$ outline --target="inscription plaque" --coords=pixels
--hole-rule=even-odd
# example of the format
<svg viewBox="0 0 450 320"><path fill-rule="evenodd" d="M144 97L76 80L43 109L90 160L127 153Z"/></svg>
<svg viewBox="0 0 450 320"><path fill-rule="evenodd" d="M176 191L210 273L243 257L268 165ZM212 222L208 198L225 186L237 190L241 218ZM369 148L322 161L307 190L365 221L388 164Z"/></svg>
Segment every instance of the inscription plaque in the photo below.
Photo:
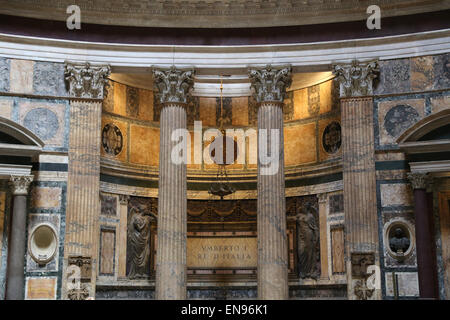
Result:
<svg viewBox="0 0 450 320"><path fill-rule="evenodd" d="M188 268L206 268L210 269L233 268L257 268L257 237L188 237L187 244L187 264Z"/></svg>

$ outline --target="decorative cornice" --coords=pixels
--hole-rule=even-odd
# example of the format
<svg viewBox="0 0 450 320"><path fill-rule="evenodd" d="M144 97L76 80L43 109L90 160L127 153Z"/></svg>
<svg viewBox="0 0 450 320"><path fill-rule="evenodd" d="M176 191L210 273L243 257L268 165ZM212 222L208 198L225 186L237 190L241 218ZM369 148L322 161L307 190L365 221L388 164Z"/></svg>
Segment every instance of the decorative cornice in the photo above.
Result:
<svg viewBox="0 0 450 320"><path fill-rule="evenodd" d="M190 95L192 88L193 88L195 71L193 70L181 71L183 70L177 70L175 66L171 66L171 68L167 70L159 69L153 69L153 75L155 87L159 90L159 94L158 94L161 104L175 103L186 104Z"/></svg>
<svg viewBox="0 0 450 320"><path fill-rule="evenodd" d="M409 179L413 189L425 189L429 188L430 184L432 181L432 177L427 174L429 173L421 173L415 172L413 173L407 173L407 178Z"/></svg>
<svg viewBox="0 0 450 320"><path fill-rule="evenodd" d="M248 73L251 83L251 88L257 103L268 102L273 102L282 103L286 94L286 90L290 85L292 81L292 70L291 66L273 67L271 65L267 65L264 69L249 69Z"/></svg>
<svg viewBox="0 0 450 320"><path fill-rule="evenodd" d="M109 65L92 65L88 62L84 63L73 63L65 61L65 77L68 87L69 95L73 97L80 98L101 99L103 98L104 88L108 83L108 77L110 74L111 70Z"/></svg>
<svg viewBox="0 0 450 320"><path fill-rule="evenodd" d="M15 195L27 195L28 193L28 189L30 184L33 180L34 176L32 175L27 175L15 176L11 175L9 182L9 185L14 196Z"/></svg>
<svg viewBox="0 0 450 320"><path fill-rule="evenodd" d="M379 70L377 61L366 62L362 63L354 60L349 64L343 64L333 65L333 71L340 86L340 98L349 97L369 96L373 94L373 80L378 76Z"/></svg>

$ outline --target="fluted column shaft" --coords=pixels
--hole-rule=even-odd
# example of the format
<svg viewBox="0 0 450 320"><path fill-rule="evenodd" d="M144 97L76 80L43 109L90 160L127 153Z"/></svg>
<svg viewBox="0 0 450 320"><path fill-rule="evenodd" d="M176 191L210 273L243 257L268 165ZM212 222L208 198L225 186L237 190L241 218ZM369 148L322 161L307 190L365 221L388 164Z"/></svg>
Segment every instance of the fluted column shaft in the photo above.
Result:
<svg viewBox="0 0 450 320"><path fill-rule="evenodd" d="M186 174L186 163L174 164L171 160L171 152L176 143L171 141L171 134L175 129L186 129L186 113L183 105L173 103L165 106L161 111L160 124L160 154L158 213L157 251L156 274L156 299L186 299L186 244L187 222L187 197Z"/></svg>
<svg viewBox="0 0 450 320"><path fill-rule="evenodd" d="M24 266L26 242L26 225L27 203L28 188L34 176L12 176L10 182L13 195L13 207L11 229L9 241L10 242L8 254L6 287L5 300L24 300Z"/></svg>
<svg viewBox="0 0 450 320"><path fill-rule="evenodd" d="M265 175L261 174L261 167L260 158L258 152L258 167L257 186L258 190L257 209L258 210L257 221L258 253L258 297L261 299L288 299L288 256L286 226L285 183L284 170L284 149L283 118L282 105L279 103L263 102L259 108L258 113L258 130L260 133L261 129L267 129L267 150L272 150L271 146L275 143L278 145L278 170L273 174ZM279 130L279 137L278 141L271 141L271 129ZM258 150L261 150L261 137L258 135Z"/></svg>
<svg viewBox="0 0 450 320"><path fill-rule="evenodd" d="M172 158L172 153L180 141L172 141L172 135L175 131L186 130L186 111L187 101L194 83L194 70L179 71L173 65L169 70L153 69L154 81L159 91L158 95L163 106L160 118L160 144L159 167L159 186L157 232L156 277L156 299L163 300L186 299L187 295L186 288L187 277L186 256L187 212L187 193L186 170L187 161L179 161ZM183 154L183 158L187 160L188 155ZM182 139L188 139L187 135Z"/></svg>

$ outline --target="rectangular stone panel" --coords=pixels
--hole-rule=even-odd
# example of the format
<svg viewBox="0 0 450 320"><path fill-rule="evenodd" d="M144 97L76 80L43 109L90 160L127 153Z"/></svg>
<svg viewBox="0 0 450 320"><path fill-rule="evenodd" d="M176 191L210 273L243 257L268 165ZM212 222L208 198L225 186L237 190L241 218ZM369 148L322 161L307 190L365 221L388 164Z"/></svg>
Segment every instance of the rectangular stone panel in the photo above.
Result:
<svg viewBox="0 0 450 320"><path fill-rule="evenodd" d="M56 299L56 288L57 278L55 277L47 278L27 278L26 283L26 300L51 300Z"/></svg>
<svg viewBox="0 0 450 320"><path fill-rule="evenodd" d="M130 146L130 150L129 161L133 163L154 166L158 166L159 162L159 149L160 145L159 136L159 129L153 128L137 125L132 124L130 127L130 141L134 141Z"/></svg>
<svg viewBox="0 0 450 320"><path fill-rule="evenodd" d="M257 268L257 237L188 237L187 244L187 264L188 268L208 268L212 269L229 268Z"/></svg>
<svg viewBox="0 0 450 320"><path fill-rule="evenodd" d="M55 187L39 187L37 186L32 188L31 194L32 206L34 208L43 208L47 209L52 208L59 208L61 205L61 192L62 192L61 188Z"/></svg>
<svg viewBox="0 0 450 320"><path fill-rule="evenodd" d="M418 275L416 272L397 272L396 274L398 278L398 292L399 296L410 297L415 297L419 296L419 292ZM393 276L391 272L387 272L385 275L386 289L386 296L394 296Z"/></svg>
<svg viewBox="0 0 450 320"><path fill-rule="evenodd" d="M298 165L307 163L316 162L316 123L308 123L310 124L290 126L284 128L284 141L285 163L286 166Z"/></svg>
<svg viewBox="0 0 450 320"><path fill-rule="evenodd" d="M30 94L33 93L33 71L34 61L24 60L11 60L10 65L10 92Z"/></svg>
<svg viewBox="0 0 450 320"><path fill-rule="evenodd" d="M413 197L412 194L412 190L409 184L401 184L398 183L394 184L380 184L381 198L381 204L383 207L392 206L411 206Z"/></svg>
<svg viewBox="0 0 450 320"><path fill-rule="evenodd" d="M345 256L344 247L345 249L344 242L344 227L336 227L331 230L331 238L332 260L332 269L333 273L345 273Z"/></svg>
<svg viewBox="0 0 450 320"><path fill-rule="evenodd" d="M113 276L115 267L115 230L107 229L102 229L100 237L100 245L101 249L100 256L100 275L109 275Z"/></svg>

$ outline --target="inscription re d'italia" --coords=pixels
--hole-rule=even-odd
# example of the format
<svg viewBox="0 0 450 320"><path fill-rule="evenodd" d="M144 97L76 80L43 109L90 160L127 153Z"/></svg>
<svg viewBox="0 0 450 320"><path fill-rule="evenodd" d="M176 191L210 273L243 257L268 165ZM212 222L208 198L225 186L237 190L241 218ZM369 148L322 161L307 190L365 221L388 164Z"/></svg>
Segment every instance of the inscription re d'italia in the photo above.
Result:
<svg viewBox="0 0 450 320"><path fill-rule="evenodd" d="M189 236L187 244L188 258L187 264L189 268L254 268L257 264L256 253L257 255L257 241L256 237L236 238L190 238Z"/></svg>

